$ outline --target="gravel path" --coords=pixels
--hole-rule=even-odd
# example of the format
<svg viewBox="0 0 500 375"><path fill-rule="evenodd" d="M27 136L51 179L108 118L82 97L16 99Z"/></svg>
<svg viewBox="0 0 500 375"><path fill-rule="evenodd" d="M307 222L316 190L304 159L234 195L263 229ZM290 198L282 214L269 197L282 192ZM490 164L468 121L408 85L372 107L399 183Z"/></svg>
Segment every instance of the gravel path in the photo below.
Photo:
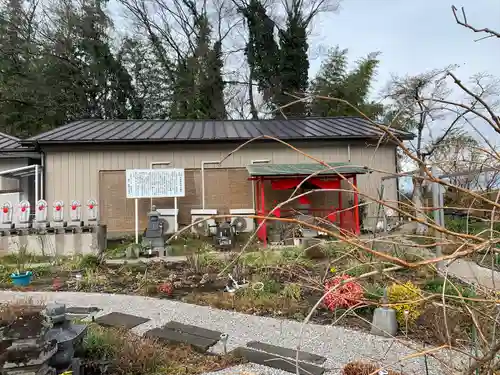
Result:
<svg viewBox="0 0 500 375"><path fill-rule="evenodd" d="M0 301L5 302L29 298L36 302L56 301L71 306L89 307L96 306L103 309L98 315L104 315L112 311L120 312L150 318L151 320L133 329L138 335L152 328L161 326L171 320L221 331L229 334L228 351L240 346L245 346L248 341L254 340L295 349L298 343L302 324L300 322L255 316L174 301L137 296L67 292L24 292L0 291ZM328 369L328 374L336 374L343 365L353 360L371 360L387 364L395 363L399 359L416 352L406 346L410 345L415 348L416 344L407 343L406 345L399 341L383 338L337 326L327 326L308 324L304 330L301 350L325 356L327 360L324 367ZM425 374L424 358L414 358L403 362L395 368L407 374ZM287 373L253 365L238 366L240 372L226 370L219 374L267 374L278 375ZM444 374L434 359L429 358L430 374ZM222 352L222 345L214 347L214 352Z"/></svg>

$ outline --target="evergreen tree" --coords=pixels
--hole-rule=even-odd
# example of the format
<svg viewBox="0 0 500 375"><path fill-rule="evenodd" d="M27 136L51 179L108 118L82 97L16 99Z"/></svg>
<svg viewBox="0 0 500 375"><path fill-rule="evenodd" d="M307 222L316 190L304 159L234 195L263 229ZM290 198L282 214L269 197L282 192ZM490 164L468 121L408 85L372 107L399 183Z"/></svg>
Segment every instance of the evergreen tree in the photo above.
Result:
<svg viewBox="0 0 500 375"><path fill-rule="evenodd" d="M328 97L342 99L348 102L371 118L380 118L383 111L383 105L368 100L369 92L379 64L378 53L374 53L370 54L365 58L358 61L356 66L353 70L348 70L348 62L347 49L341 50L338 46L330 52L328 57L321 67L311 85L311 94L317 97L322 97L324 98L315 98L312 102L310 108L310 115L319 117L334 116L359 116L359 114L355 109L348 105L339 101L324 99Z"/></svg>

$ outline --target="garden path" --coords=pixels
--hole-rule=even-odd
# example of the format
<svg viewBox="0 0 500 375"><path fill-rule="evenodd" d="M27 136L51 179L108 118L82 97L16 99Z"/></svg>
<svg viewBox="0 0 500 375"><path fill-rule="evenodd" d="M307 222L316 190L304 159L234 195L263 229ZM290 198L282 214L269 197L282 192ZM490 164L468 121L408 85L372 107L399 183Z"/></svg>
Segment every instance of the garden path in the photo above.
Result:
<svg viewBox="0 0 500 375"><path fill-rule="evenodd" d="M65 292L28 292L0 291L0 301L5 302L29 298L33 302L60 302L68 306L87 307L94 306L103 309L98 313L99 317L114 311L148 318L152 320L133 328L134 332L141 334L150 329L162 326L172 320L224 332L229 335L228 351L253 340L296 349L299 341L302 323L295 321L242 314L237 312L220 310L209 307L192 305L177 301L137 296L89 293ZM303 329L301 350L327 357L324 367L328 369L327 374L339 374L342 366L353 360L374 361L391 365L401 359L402 362L394 368L407 374L425 373L425 363L422 357L403 359L418 350L418 344L380 337L338 326L326 326L309 324ZM245 372L276 375L284 373L260 366L247 365L238 368L236 374ZM430 368L429 375L445 373L434 358L428 358ZM438 355L446 355L449 363L458 359L448 358L449 352L442 352ZM212 349L216 352L222 352L222 345L218 344Z"/></svg>

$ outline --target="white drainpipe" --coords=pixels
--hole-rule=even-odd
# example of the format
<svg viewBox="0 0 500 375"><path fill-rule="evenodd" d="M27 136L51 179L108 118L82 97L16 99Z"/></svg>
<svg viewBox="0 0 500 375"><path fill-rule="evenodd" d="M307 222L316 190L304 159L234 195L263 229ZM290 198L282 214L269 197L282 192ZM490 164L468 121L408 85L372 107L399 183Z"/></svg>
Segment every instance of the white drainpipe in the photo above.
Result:
<svg viewBox="0 0 500 375"><path fill-rule="evenodd" d="M42 153L41 158L41 162L40 181L40 199L44 199L44 179L45 169L44 156Z"/></svg>
<svg viewBox="0 0 500 375"><path fill-rule="evenodd" d="M254 211L256 210L255 203L256 205L255 198L255 181L251 180L252 186L252 207ZM261 160L251 160L251 164L266 164L270 162L271 161L267 159L263 159Z"/></svg>
<svg viewBox="0 0 500 375"><path fill-rule="evenodd" d="M201 175L202 195L202 209L205 209L205 178L204 173L205 169L205 165L212 164L220 164L220 161L201 161Z"/></svg>
<svg viewBox="0 0 500 375"><path fill-rule="evenodd" d="M39 178L39 166L37 165L35 165L35 205L36 205L39 199Z"/></svg>
<svg viewBox="0 0 500 375"><path fill-rule="evenodd" d="M351 146L349 143L347 146L348 160L348 162L351 162Z"/></svg>

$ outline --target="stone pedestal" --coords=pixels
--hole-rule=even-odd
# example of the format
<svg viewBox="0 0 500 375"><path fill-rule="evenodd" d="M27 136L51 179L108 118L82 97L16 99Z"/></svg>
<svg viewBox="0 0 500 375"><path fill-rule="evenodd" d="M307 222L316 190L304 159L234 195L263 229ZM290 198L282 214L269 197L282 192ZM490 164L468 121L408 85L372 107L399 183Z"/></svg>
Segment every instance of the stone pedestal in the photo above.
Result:
<svg viewBox="0 0 500 375"><path fill-rule="evenodd" d="M380 307L375 309L373 317L371 332L373 334L386 337L392 337L396 335L398 329L398 325L396 317L396 313L394 309L384 307Z"/></svg>
<svg viewBox="0 0 500 375"><path fill-rule="evenodd" d="M5 317L0 323L0 346L4 349L0 354L0 374L5 375L45 375L54 373L53 369L49 367L48 363L51 358L57 351L57 345L56 341L47 341L45 335L51 326L50 320L48 321L41 308L34 306L25 306L18 308L14 306L11 316Z"/></svg>

